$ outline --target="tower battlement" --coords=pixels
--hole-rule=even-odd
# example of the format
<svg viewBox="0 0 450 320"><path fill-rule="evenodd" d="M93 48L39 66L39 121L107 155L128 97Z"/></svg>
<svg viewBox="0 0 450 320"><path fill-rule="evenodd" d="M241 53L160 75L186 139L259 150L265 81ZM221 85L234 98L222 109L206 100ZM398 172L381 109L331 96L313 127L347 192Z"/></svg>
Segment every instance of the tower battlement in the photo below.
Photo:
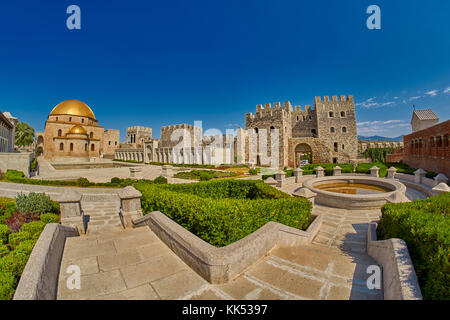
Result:
<svg viewBox="0 0 450 320"><path fill-rule="evenodd" d="M339 97L337 96L332 96L330 101L330 97L328 96L323 96L323 100L322 102L322 97L318 96L315 97L315 103L330 102L353 102L353 96L351 95L345 96L347 95L340 95Z"/></svg>

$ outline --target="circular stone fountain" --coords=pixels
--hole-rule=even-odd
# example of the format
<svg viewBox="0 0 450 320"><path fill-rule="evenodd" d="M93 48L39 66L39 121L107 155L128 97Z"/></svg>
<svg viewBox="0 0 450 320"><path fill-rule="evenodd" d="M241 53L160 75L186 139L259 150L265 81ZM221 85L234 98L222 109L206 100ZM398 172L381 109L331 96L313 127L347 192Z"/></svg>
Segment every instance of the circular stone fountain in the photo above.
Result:
<svg viewBox="0 0 450 320"><path fill-rule="evenodd" d="M374 177L350 175L349 176L341 175L339 176L328 176L310 179L302 183L304 187L317 194L315 198L315 203L338 208L351 209L360 209L379 208L387 202L401 202L410 201L405 197L406 188L403 184L393 179L385 179Z"/></svg>

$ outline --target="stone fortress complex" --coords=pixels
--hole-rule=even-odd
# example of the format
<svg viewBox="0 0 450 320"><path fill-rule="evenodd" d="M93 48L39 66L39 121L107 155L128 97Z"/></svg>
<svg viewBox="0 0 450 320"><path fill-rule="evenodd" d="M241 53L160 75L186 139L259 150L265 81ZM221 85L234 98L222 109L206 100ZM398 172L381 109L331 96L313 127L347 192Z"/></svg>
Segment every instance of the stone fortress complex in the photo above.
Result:
<svg viewBox="0 0 450 320"><path fill-rule="evenodd" d="M193 125L185 124L162 126L159 140L152 137L152 128L141 126L135 126L127 128L126 143L119 143L120 131L113 129L106 130L100 125L89 105L77 100L68 100L60 103L51 111L45 124L45 131L36 133L36 153L53 162L72 162L95 161L102 158L134 161L148 163L152 162L219 165L224 164L247 164L272 168L295 167L300 166L300 161L306 159L311 163L344 163L355 161L360 153L368 147L399 147L401 143L394 142L358 143L355 109L353 96L315 97L314 108L308 105L303 108L299 106L292 107L291 102L257 105L255 114L249 112L245 116L245 129L239 128L233 133L222 134L218 131L209 130L204 134L201 123Z"/></svg>

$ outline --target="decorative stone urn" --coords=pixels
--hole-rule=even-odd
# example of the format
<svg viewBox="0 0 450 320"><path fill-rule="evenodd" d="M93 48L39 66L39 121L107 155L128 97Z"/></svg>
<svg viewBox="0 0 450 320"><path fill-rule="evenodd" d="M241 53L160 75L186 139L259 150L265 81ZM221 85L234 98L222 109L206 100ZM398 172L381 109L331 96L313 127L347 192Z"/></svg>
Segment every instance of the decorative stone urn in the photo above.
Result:
<svg viewBox="0 0 450 320"><path fill-rule="evenodd" d="M301 178L303 175L303 170L300 168L296 168L293 170L293 174L295 178L295 183L300 183Z"/></svg>
<svg viewBox="0 0 450 320"><path fill-rule="evenodd" d="M320 166L318 166L318 168L317 166L315 170L316 172L316 177L324 177L325 175L324 168Z"/></svg>
<svg viewBox="0 0 450 320"><path fill-rule="evenodd" d="M426 173L424 170L419 168L419 169L414 172L414 177L415 175L414 181L415 183L420 184L421 184L424 177L425 177Z"/></svg>
<svg viewBox="0 0 450 320"><path fill-rule="evenodd" d="M394 167L390 167L388 170L387 178L390 179L394 179L395 177L395 173L396 175L397 169Z"/></svg>
<svg viewBox="0 0 450 320"><path fill-rule="evenodd" d="M277 181L274 178L270 177L266 179L265 178L264 182L272 186L276 186L277 185Z"/></svg>
<svg viewBox="0 0 450 320"><path fill-rule="evenodd" d="M370 170L370 175L375 177L379 177L379 168L377 166L373 166Z"/></svg>
<svg viewBox="0 0 450 320"><path fill-rule="evenodd" d="M442 182L432 188L433 195L438 195L443 193L450 192L450 188L447 184L447 183Z"/></svg>
<svg viewBox="0 0 450 320"><path fill-rule="evenodd" d="M133 221L143 216L141 208L141 204L140 200L142 196L142 194L132 186L127 186L118 193L121 202L121 206L120 213L122 217L122 222L125 228L133 228Z"/></svg>
<svg viewBox="0 0 450 320"><path fill-rule="evenodd" d="M84 217L83 212L81 209L81 202L82 194L74 190L69 191L55 197L55 201L59 202L60 206L61 218L61 224L64 225L74 227L77 229L79 234L85 234L86 229L85 228Z"/></svg>
<svg viewBox="0 0 450 320"><path fill-rule="evenodd" d="M437 185L441 183L445 183L446 184L448 183L448 179L443 173L439 173L434 179L435 180Z"/></svg>
<svg viewBox="0 0 450 320"><path fill-rule="evenodd" d="M277 187L281 187L283 186L286 174L284 171L281 170L275 173L275 179L277 182Z"/></svg>
<svg viewBox="0 0 450 320"><path fill-rule="evenodd" d="M303 197L307 199L314 205L315 199L315 197L318 195L307 188L303 188L293 193L294 196L299 197Z"/></svg>
<svg viewBox="0 0 450 320"><path fill-rule="evenodd" d="M338 166L335 166L333 169L333 175L336 176L337 176L342 174L342 168Z"/></svg>

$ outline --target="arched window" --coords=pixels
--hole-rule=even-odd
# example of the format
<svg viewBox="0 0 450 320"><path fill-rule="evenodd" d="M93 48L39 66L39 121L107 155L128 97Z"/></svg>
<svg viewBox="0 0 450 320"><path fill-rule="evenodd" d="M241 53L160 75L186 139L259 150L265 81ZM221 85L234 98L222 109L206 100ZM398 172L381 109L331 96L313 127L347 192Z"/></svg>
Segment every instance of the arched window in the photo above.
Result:
<svg viewBox="0 0 450 320"><path fill-rule="evenodd" d="M344 150L344 144L342 144L342 150Z"/></svg>
<svg viewBox="0 0 450 320"><path fill-rule="evenodd" d="M56 121L58 121L58 117L56 117Z"/></svg>
<svg viewBox="0 0 450 320"><path fill-rule="evenodd" d="M253 129L255 130L255 133L258 133L258 128Z"/></svg>
<svg viewBox="0 0 450 320"><path fill-rule="evenodd" d="M311 132L314 136L316 134L316 130L314 129L312 129Z"/></svg>
<svg viewBox="0 0 450 320"><path fill-rule="evenodd" d="M342 127L342 133L346 133L347 131L346 127Z"/></svg>
<svg viewBox="0 0 450 320"><path fill-rule="evenodd" d="M58 137L61 137L62 135L62 131L60 128L58 131Z"/></svg>
<svg viewBox="0 0 450 320"><path fill-rule="evenodd" d="M335 132L335 128L334 127L330 127L330 133L334 133Z"/></svg>
<svg viewBox="0 0 450 320"><path fill-rule="evenodd" d="M90 137L92 140L93 136L93 132L90 132Z"/></svg>
<svg viewBox="0 0 450 320"><path fill-rule="evenodd" d="M84 150L87 151L88 144L86 143L84 147Z"/></svg>
<svg viewBox="0 0 450 320"><path fill-rule="evenodd" d="M62 143L60 143L59 148L60 151L63 151L64 149L64 144Z"/></svg>
<svg viewBox="0 0 450 320"><path fill-rule="evenodd" d="M334 144L334 151L337 152L338 150L338 144L336 141Z"/></svg>
<svg viewBox="0 0 450 320"><path fill-rule="evenodd" d="M81 122L84 123L84 119L81 119Z"/></svg>
<svg viewBox="0 0 450 320"><path fill-rule="evenodd" d="M331 117L329 118L334 117L334 113L333 112L329 112L329 117Z"/></svg>
<svg viewBox="0 0 450 320"><path fill-rule="evenodd" d="M73 143L70 143L70 151L73 151Z"/></svg>
<svg viewBox="0 0 450 320"><path fill-rule="evenodd" d="M72 120L72 117L69 117L69 122L73 121Z"/></svg>
<svg viewBox="0 0 450 320"><path fill-rule="evenodd" d="M95 151L95 145L93 144L91 144L91 151Z"/></svg>
<svg viewBox="0 0 450 320"><path fill-rule="evenodd" d="M345 112L343 111L341 111L340 115L341 117L345 117Z"/></svg>

